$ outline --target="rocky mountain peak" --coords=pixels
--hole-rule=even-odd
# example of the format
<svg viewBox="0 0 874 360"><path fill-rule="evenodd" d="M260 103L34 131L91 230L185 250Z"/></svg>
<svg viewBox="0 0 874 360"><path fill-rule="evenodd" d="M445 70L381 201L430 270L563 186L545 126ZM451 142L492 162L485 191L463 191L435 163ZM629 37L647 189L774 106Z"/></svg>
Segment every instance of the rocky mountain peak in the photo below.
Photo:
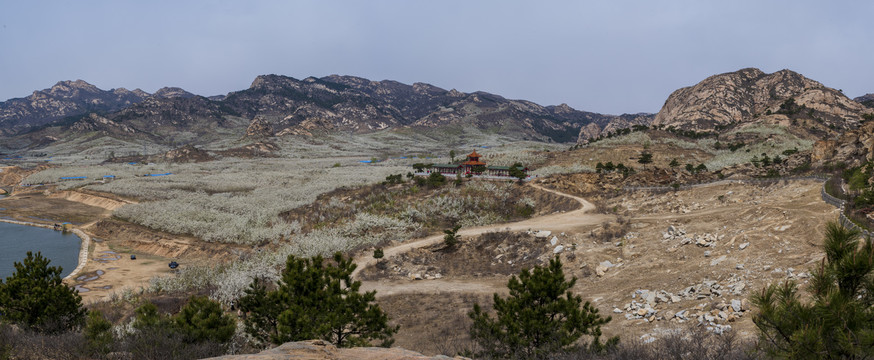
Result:
<svg viewBox="0 0 874 360"><path fill-rule="evenodd" d="M50 88L35 92L28 97L12 99L0 103L0 134L12 135L34 128L65 117L82 115L91 112L102 112L115 111L126 107L144 100L149 95L141 90L129 91L125 89L102 90L93 85L82 80L58 82Z"/></svg>
<svg viewBox="0 0 874 360"><path fill-rule="evenodd" d="M188 98L197 96L180 88L176 87L164 87L154 92L153 96L164 98Z"/></svg>
<svg viewBox="0 0 874 360"><path fill-rule="evenodd" d="M79 96L80 92L93 93L98 93L102 91L95 86L82 80L77 80L73 81L61 81L55 84L52 88L48 89L47 93L52 96L68 98L72 97Z"/></svg>
<svg viewBox="0 0 874 360"><path fill-rule="evenodd" d="M250 89L258 89L269 90L281 88L290 83L294 82L298 82L298 80L293 78L274 74L267 75L260 75L256 77L250 85Z"/></svg>
<svg viewBox="0 0 874 360"><path fill-rule="evenodd" d="M565 103L563 103L555 107L555 112L558 113L569 113L574 111L574 109Z"/></svg>
<svg viewBox="0 0 874 360"><path fill-rule="evenodd" d="M456 97L454 98L464 97L466 94L457 90L453 88L446 94L450 97Z"/></svg>
<svg viewBox="0 0 874 360"><path fill-rule="evenodd" d="M679 89L672 93L654 120L652 125L697 131L711 131L720 126L752 121L756 119L777 121L795 119L807 119L815 122L826 131L855 128L861 120L861 105L847 98L840 92L823 85L791 70L783 70L768 74L754 68L747 68L733 72L711 76L696 85Z"/></svg>

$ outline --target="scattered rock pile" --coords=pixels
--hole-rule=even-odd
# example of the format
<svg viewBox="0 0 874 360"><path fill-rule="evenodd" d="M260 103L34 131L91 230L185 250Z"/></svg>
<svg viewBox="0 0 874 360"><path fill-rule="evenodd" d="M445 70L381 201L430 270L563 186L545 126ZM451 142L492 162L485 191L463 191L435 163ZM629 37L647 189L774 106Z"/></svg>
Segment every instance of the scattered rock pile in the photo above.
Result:
<svg viewBox="0 0 874 360"><path fill-rule="evenodd" d="M723 284L713 280L705 280L701 283L687 287L675 293L662 290L655 291L638 289L632 295L632 300L621 308L615 307L612 311L617 314L623 314L627 320L634 320L641 319L646 322L665 321L673 321L681 323L692 320L697 320L699 325L707 325L709 331L721 333L732 328L725 323L733 322L743 316L750 308L746 299L719 299L725 296L741 296L746 288L746 284L744 280L735 274ZM677 311L658 309L667 305L681 303L687 301L701 301L708 300L693 307Z"/></svg>
<svg viewBox="0 0 874 360"><path fill-rule="evenodd" d="M669 226L665 233L663 232L663 240L679 241L681 246L693 243L701 247L711 247L715 246L717 240L721 240L725 235L718 235L710 233L706 233L697 235L687 235L685 230L673 226Z"/></svg>

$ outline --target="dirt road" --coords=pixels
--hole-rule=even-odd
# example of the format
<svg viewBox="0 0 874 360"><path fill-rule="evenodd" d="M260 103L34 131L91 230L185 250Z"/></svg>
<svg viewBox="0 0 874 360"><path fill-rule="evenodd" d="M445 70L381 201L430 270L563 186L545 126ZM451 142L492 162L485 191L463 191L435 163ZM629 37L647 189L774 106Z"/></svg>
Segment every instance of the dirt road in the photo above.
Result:
<svg viewBox="0 0 874 360"><path fill-rule="evenodd" d="M595 205L585 199L553 190L529 183L529 186L545 191L573 199L581 205L579 209L567 212L557 213L516 222L490 225L463 229L459 230L458 235L469 237L489 232L503 231L538 230L549 230L554 232L567 231L612 220L616 217L609 215L588 213L595 209ZM383 249L384 260L415 249L433 245L443 241L444 235L440 234L403 243ZM380 293L390 293L394 294L402 290L397 288L401 284L394 283L364 282L362 287L368 290L376 290ZM406 283L401 287L408 292L426 292L433 288L447 290L436 285L430 285L434 280L423 282ZM357 277L359 273L367 267L375 265L377 261L369 254L362 254L354 260L357 266L352 276ZM485 284L478 281L471 281L462 287L474 289ZM453 282L457 286L461 286L459 282ZM488 292L495 292L494 288Z"/></svg>

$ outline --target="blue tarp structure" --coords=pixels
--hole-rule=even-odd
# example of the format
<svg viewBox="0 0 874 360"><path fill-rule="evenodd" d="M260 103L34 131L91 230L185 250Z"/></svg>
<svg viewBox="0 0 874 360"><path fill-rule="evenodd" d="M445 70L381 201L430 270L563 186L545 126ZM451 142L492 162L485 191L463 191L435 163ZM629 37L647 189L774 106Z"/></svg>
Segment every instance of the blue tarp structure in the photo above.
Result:
<svg viewBox="0 0 874 360"><path fill-rule="evenodd" d="M363 163L370 163L373 161L369 160L361 160L358 162Z"/></svg>
<svg viewBox="0 0 874 360"><path fill-rule="evenodd" d="M167 172L169 173L157 174L147 174L144 176L149 176L153 177L162 176L172 175L174 174Z"/></svg>
<svg viewBox="0 0 874 360"><path fill-rule="evenodd" d="M103 178L115 178L115 175L104 175Z"/></svg>
<svg viewBox="0 0 874 360"><path fill-rule="evenodd" d="M74 180L87 179L87 177L85 176L76 176L74 177L60 177L60 180Z"/></svg>
<svg viewBox="0 0 874 360"><path fill-rule="evenodd" d="M129 162L127 164L131 165L135 165L138 163L134 162Z"/></svg>

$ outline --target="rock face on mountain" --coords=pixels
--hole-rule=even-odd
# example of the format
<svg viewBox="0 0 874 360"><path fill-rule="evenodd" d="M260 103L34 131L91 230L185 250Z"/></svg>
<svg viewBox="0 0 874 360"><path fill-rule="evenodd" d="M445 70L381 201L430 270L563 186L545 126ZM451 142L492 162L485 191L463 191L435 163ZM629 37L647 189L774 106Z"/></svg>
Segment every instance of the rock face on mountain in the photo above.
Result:
<svg viewBox="0 0 874 360"><path fill-rule="evenodd" d="M845 132L836 140L822 140L815 143L813 148L811 160L819 165L833 160L843 162L850 166L858 166L867 161L874 160L874 122L868 122L865 123L857 129Z"/></svg>
<svg viewBox="0 0 874 360"><path fill-rule="evenodd" d="M221 102L215 102L201 96L187 97L173 97L169 98L152 96L145 100L116 112L105 115L107 119L117 124L124 125L134 130L142 136L146 136L156 141L167 142L179 142L183 143L209 141L216 134L226 132L240 134L244 131L246 122L240 121L234 121L228 117L235 112L224 107Z"/></svg>
<svg viewBox="0 0 874 360"><path fill-rule="evenodd" d="M57 82L53 87L39 91L35 91L29 97L12 99L0 103L0 135L11 135L44 125L61 118L95 112L106 112L118 110L144 100L149 94L138 89L131 91L122 88L105 91L82 80Z"/></svg>
<svg viewBox="0 0 874 360"><path fill-rule="evenodd" d="M839 131L857 128L866 109L860 103L850 100L839 91L828 87L789 70L782 70L769 75L757 69L749 68L733 72L712 76L693 86L679 89L672 93L653 121L654 126L674 127L681 130L708 131L733 124L761 119L767 120L772 115L776 121L780 114L789 119L812 120L811 124L821 127L825 131Z"/></svg>
<svg viewBox="0 0 874 360"><path fill-rule="evenodd" d="M70 126L70 130L77 132L99 132L108 135L122 136L135 134L137 131L129 126L115 122L105 117L100 116L94 113L92 113L87 116L77 121Z"/></svg>
<svg viewBox="0 0 874 360"><path fill-rule="evenodd" d="M272 136L274 132L272 126L262 117L256 117L249 125L246 131L246 137L265 137Z"/></svg>
<svg viewBox="0 0 874 360"><path fill-rule="evenodd" d="M595 121L581 128L577 142L581 143L587 140L611 133L614 133L619 130L624 129L631 128L635 126L650 126L654 118L654 114L639 113L641 114L624 114L608 120Z"/></svg>

